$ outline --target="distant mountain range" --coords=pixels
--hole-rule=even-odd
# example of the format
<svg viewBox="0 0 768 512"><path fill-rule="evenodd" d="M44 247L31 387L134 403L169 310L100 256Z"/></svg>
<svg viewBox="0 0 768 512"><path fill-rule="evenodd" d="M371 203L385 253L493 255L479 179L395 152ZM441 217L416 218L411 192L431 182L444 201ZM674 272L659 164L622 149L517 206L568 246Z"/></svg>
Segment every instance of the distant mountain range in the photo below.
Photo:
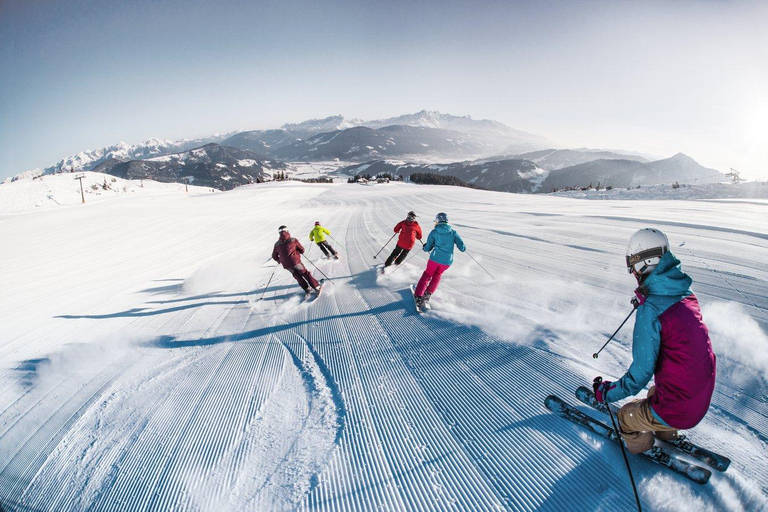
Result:
<svg viewBox="0 0 768 512"><path fill-rule="evenodd" d="M165 139L151 138L137 145L131 145L121 142L113 146L91 150L87 150L65 158L54 164L43 169L36 169L19 174L13 179L30 178L40 175L46 175L60 172L79 171L91 171L104 162L109 161L125 161L150 158L170 154L195 148L211 142L217 142L227 138L229 134L221 135L217 134L204 139L184 140L174 141Z"/></svg>
<svg viewBox="0 0 768 512"><path fill-rule="evenodd" d="M602 150L592 150L585 148L576 150L572 149L549 149L526 153L512 155L508 157L496 157L488 160L498 160L510 158L530 160L534 162L540 167L546 170L554 170L601 159L614 160L621 159L642 162L646 162L649 160L641 156Z"/></svg>
<svg viewBox="0 0 768 512"><path fill-rule="evenodd" d="M600 158L575 165L549 170L538 164L536 160L541 161L546 155L533 153L516 158L476 162L461 162L437 165L413 164L395 161L378 160L341 168L337 173L347 175L388 173L407 177L416 172L430 172L454 176L466 182L487 190L522 193L548 192L569 187L607 186L628 188L643 185L670 184L676 182L692 184L714 183L726 180L722 173L702 166L686 155L680 153L670 158L651 162L643 162L624 158L614 159ZM573 154L571 149L564 153L569 158L577 160L582 157ZM604 156L604 152L586 152L593 155ZM549 164L554 165L562 160L550 160Z"/></svg>
<svg viewBox="0 0 768 512"><path fill-rule="evenodd" d="M368 160L374 158L398 158L417 161L441 159L460 160L479 157L493 150L490 145L478 137L459 132L441 129L403 125L394 125L375 129L364 127L357 127L326 133L321 133L304 140L295 142L272 152L273 157L289 161L331 160Z"/></svg>
<svg viewBox="0 0 768 512"><path fill-rule="evenodd" d="M262 182L272 179L272 172L287 169L286 165L282 162L265 159L251 152L211 143L198 148L155 158L124 161L113 159L103 162L93 170L126 179L150 179L160 182L186 182L199 186L210 187L222 190L228 190L244 184Z"/></svg>
<svg viewBox="0 0 768 512"><path fill-rule="evenodd" d="M548 146L545 138L512 128L496 121L486 120L475 120L468 116L455 116L432 111L423 111L387 119L367 121L336 116L283 125L280 129L245 131L192 140L149 139L137 145L129 145L121 142L113 146L85 151L63 159L49 167L28 171L15 176L12 180L69 171L85 171L94 169L104 162L127 161L145 159L177 153L214 143L250 151L263 158L299 161L338 160L342 161L367 160L378 158L405 158L417 162L473 159L498 154L511 147L520 152L540 149Z"/></svg>
<svg viewBox="0 0 768 512"><path fill-rule="evenodd" d="M497 153L502 149L517 148L517 152L546 147L548 143L547 138L512 128L502 123L491 120L476 120L468 116L455 116L434 111L423 110L416 113L378 120L366 121L355 119L347 119L342 116L335 116L324 119L316 119L297 124L286 124L282 128L297 133L306 132L311 134L315 133L337 131L360 126L377 129L393 126L405 126L438 129L461 133L474 136L493 149Z"/></svg>
<svg viewBox="0 0 768 512"><path fill-rule="evenodd" d="M344 161L380 158L400 158L414 161L457 160L473 159L496 154L511 147L523 151L545 147L547 143L546 138L511 128L499 122L488 120L474 120L468 116L455 116L428 111L381 120L367 121L334 116L323 119L315 119L295 124L285 124L280 130L259 130L239 133L223 141L222 144L249 150L265 156L291 161L339 160Z"/></svg>
<svg viewBox="0 0 768 512"><path fill-rule="evenodd" d="M388 172L407 176L414 172L435 172L451 175L482 188L501 191L530 193L595 184L623 187L674 182L695 183L722 181L726 178L716 170L704 168L688 156L680 154L668 159L655 161L635 153L621 150L561 149L549 148L546 139L491 120L475 120L468 116L454 116L429 110L396 117L370 121L335 116L284 125L279 129L243 131L193 140L149 139L134 146L122 143L109 147L81 152L44 169L37 169L17 175L13 180L60 172L96 170L125 178L144 178L167 182L190 179L196 184L226 190L242 184L267 180L275 170L290 170L285 162L339 162L343 174Z"/></svg>
<svg viewBox="0 0 768 512"><path fill-rule="evenodd" d="M541 191L545 192L570 187L583 187L591 184L624 188L642 185L671 184L676 182L690 184L716 183L727 179L723 174L716 170L704 167L685 154L679 153L669 158L651 162L642 162L625 159L601 159L551 171L541 185Z"/></svg>

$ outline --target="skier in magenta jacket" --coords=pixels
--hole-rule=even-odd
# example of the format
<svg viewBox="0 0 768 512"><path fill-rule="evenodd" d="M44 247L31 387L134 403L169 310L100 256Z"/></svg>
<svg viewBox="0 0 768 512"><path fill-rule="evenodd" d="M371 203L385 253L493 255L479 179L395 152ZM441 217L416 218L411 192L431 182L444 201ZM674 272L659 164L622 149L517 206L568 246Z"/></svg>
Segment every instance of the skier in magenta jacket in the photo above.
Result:
<svg viewBox="0 0 768 512"><path fill-rule="evenodd" d="M272 259L280 264L287 270L291 272L293 276L301 287L307 293L313 292L319 293L320 284L303 264L301 258L305 251L302 245L297 239L292 237L286 226L279 226L279 239L274 246L272 255Z"/></svg>
<svg viewBox="0 0 768 512"><path fill-rule="evenodd" d="M667 237L659 230L647 228L637 232L631 239L627 253L628 270L636 277L640 287L635 291L639 303L633 336L633 361L625 375L615 382L605 381L598 377L593 385L597 401L614 402L639 393L654 376L655 384L648 392L646 399L633 401L623 406L618 414L620 427L628 449L634 454L650 450L654 444L654 436L666 440L677 438L677 429L690 429L700 422L708 411L715 384L716 363L707 328L703 321L697 298L690 290L692 279L680 270L680 261L670 252Z"/></svg>

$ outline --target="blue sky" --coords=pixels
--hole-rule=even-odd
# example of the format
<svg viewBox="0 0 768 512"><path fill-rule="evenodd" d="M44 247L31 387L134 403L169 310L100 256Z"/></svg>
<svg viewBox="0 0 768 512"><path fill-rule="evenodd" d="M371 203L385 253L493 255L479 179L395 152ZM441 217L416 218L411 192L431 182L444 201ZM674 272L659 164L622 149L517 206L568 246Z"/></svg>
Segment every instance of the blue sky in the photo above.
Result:
<svg viewBox="0 0 768 512"><path fill-rule="evenodd" d="M733 166L748 175L768 175L768 2L752 1L601 2L407 1L154 1L116 2L71 0L67 2L5 0L0 5L0 179L28 169L50 165L67 155L120 142L136 143L150 137L191 138L240 129L274 128L284 123L337 114L367 119L388 117L424 109L498 120L517 128L547 136L561 147L625 148L665 157L682 150L703 164L723 170Z"/></svg>

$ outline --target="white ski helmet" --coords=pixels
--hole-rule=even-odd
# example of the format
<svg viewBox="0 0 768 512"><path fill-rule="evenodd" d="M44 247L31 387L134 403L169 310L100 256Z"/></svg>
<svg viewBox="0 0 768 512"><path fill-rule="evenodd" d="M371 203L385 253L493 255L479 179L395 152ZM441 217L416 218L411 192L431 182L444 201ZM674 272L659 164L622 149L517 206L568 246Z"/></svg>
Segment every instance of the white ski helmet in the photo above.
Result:
<svg viewBox="0 0 768 512"><path fill-rule="evenodd" d="M663 255L669 251L669 242L667 237L664 233L657 229L649 228L644 228L633 234L630 240L627 248L626 257L627 268L630 273L634 272L640 275L649 274L655 269Z"/></svg>

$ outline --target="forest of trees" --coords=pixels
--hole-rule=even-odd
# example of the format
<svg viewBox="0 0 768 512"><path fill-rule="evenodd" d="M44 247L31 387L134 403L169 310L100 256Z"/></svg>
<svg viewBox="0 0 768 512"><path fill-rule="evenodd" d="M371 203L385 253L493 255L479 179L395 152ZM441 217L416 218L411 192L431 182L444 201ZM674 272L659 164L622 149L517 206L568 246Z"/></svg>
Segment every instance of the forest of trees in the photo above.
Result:
<svg viewBox="0 0 768 512"><path fill-rule="evenodd" d="M389 173L380 173L374 176L368 173L364 174L360 173L348 179L348 183L355 183L363 179L367 181L375 180L384 179L391 181L402 181L402 176L398 175L393 175Z"/></svg>
<svg viewBox="0 0 768 512"><path fill-rule="evenodd" d="M432 173L413 173L410 177L411 182L419 184L428 184L443 185L458 186L472 188L480 188L475 185L470 184L454 176Z"/></svg>

